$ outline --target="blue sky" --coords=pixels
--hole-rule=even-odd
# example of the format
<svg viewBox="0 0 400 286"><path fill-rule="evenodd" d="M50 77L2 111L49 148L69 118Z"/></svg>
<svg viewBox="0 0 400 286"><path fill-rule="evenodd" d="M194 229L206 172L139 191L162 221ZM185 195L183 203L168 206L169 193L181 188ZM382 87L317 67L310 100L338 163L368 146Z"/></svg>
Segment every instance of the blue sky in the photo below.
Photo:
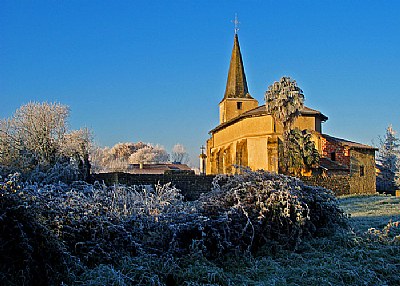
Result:
<svg viewBox="0 0 400 286"><path fill-rule="evenodd" d="M368 144L384 133L388 124L393 124L394 129L400 132L400 90L398 86L400 74L400 1L231 1L91 1L87 0L43 1L0 0L0 118L8 117L20 106L30 101L60 102L71 107L70 128L89 127L95 135L95 141L102 146L110 146L116 143L141 141L162 144L169 151L177 141L187 147L193 162L197 162L200 147L208 137L208 132L218 124L218 105L224 93L234 32L232 20L237 12L240 23L239 38L250 92L262 105L264 94L269 85L284 75L293 77L304 91L307 106L319 110L330 118L323 126L324 133Z"/></svg>

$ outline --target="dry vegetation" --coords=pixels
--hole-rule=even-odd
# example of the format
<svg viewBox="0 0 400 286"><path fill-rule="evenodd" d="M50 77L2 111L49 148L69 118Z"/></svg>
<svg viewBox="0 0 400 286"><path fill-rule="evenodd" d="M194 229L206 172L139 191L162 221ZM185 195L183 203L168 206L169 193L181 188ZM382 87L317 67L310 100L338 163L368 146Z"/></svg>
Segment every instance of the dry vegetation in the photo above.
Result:
<svg viewBox="0 0 400 286"><path fill-rule="evenodd" d="M400 265L399 234L400 200L389 196L347 197L336 200L328 190L305 186L297 179L260 172L247 172L243 175L232 177L218 177L211 192L195 202L185 202L177 189L169 185L158 186L154 189L147 187L106 186L97 183L93 185L77 182L71 185L57 184L44 186L21 184L16 175L6 178L0 187L0 281L7 285L244 285L398 285L400 280L398 270ZM350 219L339 210L339 205L350 215Z"/></svg>

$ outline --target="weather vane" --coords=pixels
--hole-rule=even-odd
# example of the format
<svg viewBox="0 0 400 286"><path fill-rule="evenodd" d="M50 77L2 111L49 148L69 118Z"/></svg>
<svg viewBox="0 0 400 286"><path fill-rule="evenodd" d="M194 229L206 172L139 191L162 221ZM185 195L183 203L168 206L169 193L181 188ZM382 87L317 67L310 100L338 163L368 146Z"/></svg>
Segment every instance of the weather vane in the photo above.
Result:
<svg viewBox="0 0 400 286"><path fill-rule="evenodd" d="M240 22L238 20L237 13L235 13L235 19L231 21L234 23L235 29L234 27L235 34L237 34L239 30L239 26Z"/></svg>

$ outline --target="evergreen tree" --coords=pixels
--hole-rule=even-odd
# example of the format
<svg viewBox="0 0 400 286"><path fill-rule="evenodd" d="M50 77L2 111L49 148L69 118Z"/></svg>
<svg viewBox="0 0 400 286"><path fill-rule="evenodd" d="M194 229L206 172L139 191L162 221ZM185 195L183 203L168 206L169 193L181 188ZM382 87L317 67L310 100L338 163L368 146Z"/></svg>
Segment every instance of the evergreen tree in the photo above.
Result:
<svg viewBox="0 0 400 286"><path fill-rule="evenodd" d="M391 190L395 189L400 188L400 139L396 137L396 133L390 124L386 130L384 138L380 140L380 146L378 155L377 160L381 166L381 171L378 177L378 179L382 182L384 190Z"/></svg>
<svg viewBox="0 0 400 286"><path fill-rule="evenodd" d="M315 147L315 143L311 139L312 136L310 132L306 130L302 131L296 128L289 131L286 138L286 151L281 153L281 155L285 155L280 158L280 169L285 173L297 176L301 175L303 171L307 171L314 167L318 166L319 160L319 155L318 151Z"/></svg>

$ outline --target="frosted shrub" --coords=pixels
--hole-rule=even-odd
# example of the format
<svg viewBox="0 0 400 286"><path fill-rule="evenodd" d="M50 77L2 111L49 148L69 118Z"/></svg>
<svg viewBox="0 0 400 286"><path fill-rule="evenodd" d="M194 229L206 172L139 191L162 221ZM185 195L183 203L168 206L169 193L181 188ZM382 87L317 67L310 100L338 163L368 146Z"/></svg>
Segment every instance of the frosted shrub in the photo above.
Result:
<svg viewBox="0 0 400 286"><path fill-rule="evenodd" d="M116 185L108 187L97 182L92 185L81 181L68 184L61 183L48 185L28 184L18 184L18 174L8 176L0 186L0 240L4 242L0 248L1 261L8 261L13 256L12 262L0 264L0 279L16 285L28 284L36 279L42 284L58 285L63 281L67 283L73 281L83 284L108 284L129 282L128 285L150 285L173 278L182 284L188 277L192 281L218 284L226 279L222 270L212 264L229 258L232 254L257 253L261 249L271 249L271 244L291 249L296 248L301 240L309 236L326 235L334 231L337 226L345 225L345 218L332 194L325 189L305 186L299 179L263 172L251 172L245 169L241 175L216 177L211 192L203 195L198 201L190 202L185 201L179 190L169 184L151 186L130 186ZM20 278L16 273L22 269L27 276ZM158 261L163 261L163 265L154 270ZM181 265L187 265L187 270L180 270ZM41 272L47 274L39 278Z"/></svg>
<svg viewBox="0 0 400 286"><path fill-rule="evenodd" d="M61 241L63 241L69 253L78 257L86 265L91 267L103 263L111 263L118 260L118 257L135 255L138 246L158 252L158 250L169 250L175 231L180 228L175 226L181 222L187 207L179 190L169 184L163 185L157 185L153 188L149 186L134 186L130 187L119 185L108 187L97 182L92 185L82 181L75 182L69 185L62 183L41 186L36 184L21 187L17 185L18 177L17 174L10 177L2 187L2 192L13 193L20 200L22 205L37 216L39 221Z"/></svg>
<svg viewBox="0 0 400 286"><path fill-rule="evenodd" d="M46 225L49 221L43 221L38 212L36 197L34 187L28 190L18 183L19 174L10 175L0 182L0 284L3 285L60 285L62 281L67 282L73 280L73 274L82 269L79 261L72 257L62 242Z"/></svg>
<svg viewBox="0 0 400 286"><path fill-rule="evenodd" d="M210 247L219 247L218 251L223 251L234 248L255 251L264 245L275 243L295 249L299 242L306 236L325 235L329 232L333 232L336 227L340 225L345 226L345 217L332 193L326 189L306 186L299 180L295 178L270 173L262 171L252 172L245 169L243 174L231 176L220 175L216 177L213 191L201 197L203 215L207 216L212 220L207 227L211 237L205 238Z"/></svg>
<svg viewBox="0 0 400 286"><path fill-rule="evenodd" d="M19 191L18 195L28 209L37 216L38 221L42 223L44 227L53 233L53 235L63 242L69 253L79 258L86 266L94 266L100 263L110 263L122 255L134 255L136 252L136 245L130 232L125 229L119 216L112 213L110 207L109 198L107 195L107 187L100 184L90 185L84 182L75 182L70 185L61 183L42 186L34 185L27 185Z"/></svg>
<svg viewBox="0 0 400 286"><path fill-rule="evenodd" d="M391 219L386 226L381 230L374 228L370 228L367 233L369 235L370 239L379 241L386 244L400 245L400 221L393 222Z"/></svg>

